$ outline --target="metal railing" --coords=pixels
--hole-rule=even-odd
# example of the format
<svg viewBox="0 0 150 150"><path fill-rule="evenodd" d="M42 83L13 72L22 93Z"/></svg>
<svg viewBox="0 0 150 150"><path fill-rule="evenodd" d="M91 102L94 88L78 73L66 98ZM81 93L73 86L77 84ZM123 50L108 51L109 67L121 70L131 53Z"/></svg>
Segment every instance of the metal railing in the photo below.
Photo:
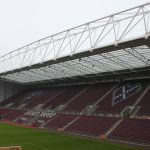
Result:
<svg viewBox="0 0 150 150"><path fill-rule="evenodd" d="M134 8L130 9L96 20L64 31L50 36L39 40L30 44L13 51L5 55L0 57L0 73L33 65L33 64L42 63L49 60L55 60L58 58L71 55L85 51L92 51L96 48L102 47L108 45L113 44L117 46L120 42L128 41L129 40L144 36L147 39L150 34L150 17L149 19L150 11L150 3L146 3L146 4L138 6Z"/></svg>

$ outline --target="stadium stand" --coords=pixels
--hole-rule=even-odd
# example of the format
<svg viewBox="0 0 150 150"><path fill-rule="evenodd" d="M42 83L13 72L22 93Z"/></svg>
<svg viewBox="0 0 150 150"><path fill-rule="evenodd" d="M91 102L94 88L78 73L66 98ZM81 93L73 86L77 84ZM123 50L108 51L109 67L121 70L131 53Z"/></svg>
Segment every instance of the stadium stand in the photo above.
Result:
<svg viewBox="0 0 150 150"><path fill-rule="evenodd" d="M0 108L0 115L2 116L10 112L11 110L3 108Z"/></svg>
<svg viewBox="0 0 150 150"><path fill-rule="evenodd" d="M138 114L139 116L146 115L144 116L149 115L150 115L150 88L148 91L138 105L140 106L140 108Z"/></svg>
<svg viewBox="0 0 150 150"><path fill-rule="evenodd" d="M61 114L59 115L55 118L46 124L45 125L46 128L51 128L55 129L62 128L78 116L70 114Z"/></svg>
<svg viewBox="0 0 150 150"><path fill-rule="evenodd" d="M114 122L118 120L118 118L108 117L91 116L81 116L81 117L68 127L65 129L68 131L77 133L85 135L98 136L100 136L100 134L104 134L113 124Z"/></svg>
<svg viewBox="0 0 150 150"><path fill-rule="evenodd" d="M102 85L93 85L88 87L87 86L87 90L85 90L82 94L75 98L72 102L68 104L67 109L66 107L65 111L69 111L80 112L87 106L89 105L93 105L96 101L100 99L102 95L103 96L108 90L110 90L111 87L112 89L112 85L103 86L102 88Z"/></svg>
<svg viewBox="0 0 150 150"><path fill-rule="evenodd" d="M21 101L24 96L25 95L27 91L26 90L22 92L20 92L20 93L9 98L4 101L3 100L0 104L1 107L13 107L14 104Z"/></svg>
<svg viewBox="0 0 150 150"><path fill-rule="evenodd" d="M12 110L11 112L6 114L5 116L5 120L15 121L17 118L24 114L25 111L21 110Z"/></svg>
<svg viewBox="0 0 150 150"><path fill-rule="evenodd" d="M133 141L133 140L138 142L139 141L145 143L150 143L150 120L146 119L139 119L131 118L129 119L124 119L116 129L112 132L110 136L112 136L112 137L126 140L131 141L129 140Z"/></svg>
<svg viewBox="0 0 150 150"><path fill-rule="evenodd" d="M66 103L79 93L86 87L82 86L76 86L78 87L74 86L76 87L71 87L64 89L64 91L60 94L51 100L46 103L45 102L44 108L47 108L48 107L52 109L56 108L58 105L64 105Z"/></svg>
<svg viewBox="0 0 150 150"><path fill-rule="evenodd" d="M58 130L61 131L99 138L103 135L108 138L113 139L126 140L130 142L146 143L150 144L150 27L150 3L147 3L100 19L83 24L78 26L33 42L0 57L0 117L2 121L6 120L20 124L34 126L41 128Z"/></svg>
<svg viewBox="0 0 150 150"><path fill-rule="evenodd" d="M143 92L145 88L141 89L143 90L139 89L136 91L133 90L131 95L126 97L123 101L123 97L122 99L119 103L113 104L112 101L113 95L113 91L106 96L103 100L98 103L98 108L96 109L96 113L109 113L107 112L114 113L121 113L122 110L127 106L132 106L134 103L142 93Z"/></svg>
<svg viewBox="0 0 150 150"><path fill-rule="evenodd" d="M82 135L98 137L101 135L107 135L108 138L128 140L135 141L139 141L143 143L147 143L150 142L149 133L149 127L148 125L150 120L148 118L133 118L143 115L149 115L149 110L148 106L149 102L149 88L148 84L143 84L143 82L136 83L129 83L120 84L112 83L84 85L79 85L67 87L51 88L36 89L26 90L9 99L4 102L0 102L0 115L4 115L3 116L2 120L6 120L15 122L21 124L25 124L35 126L41 128L48 128L66 132L74 133ZM129 112L129 116L124 116L124 112L128 111L129 106L133 109L134 114ZM92 111L88 111L85 113L86 108L94 110ZM148 107L147 111L145 108ZM140 102L139 97L141 97ZM140 109L136 109L140 107Z"/></svg>

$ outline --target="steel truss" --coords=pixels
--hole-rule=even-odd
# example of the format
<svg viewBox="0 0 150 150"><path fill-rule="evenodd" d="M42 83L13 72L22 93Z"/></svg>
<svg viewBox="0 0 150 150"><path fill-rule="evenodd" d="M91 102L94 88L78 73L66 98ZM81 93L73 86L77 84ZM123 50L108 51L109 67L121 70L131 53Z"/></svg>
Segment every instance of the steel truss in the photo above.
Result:
<svg viewBox="0 0 150 150"><path fill-rule="evenodd" d="M38 81L71 78L75 79L74 76L81 76L86 78L85 74L86 75L104 76L104 74L118 74L118 71L125 70L129 72L136 72L136 68L145 67L150 67L150 50L149 46L150 28L150 3L148 3L143 5L102 18L67 30L53 35L37 41L18 49L0 57L0 74L1 78L3 78L23 83L26 83ZM64 58L70 56L70 59L63 61L58 61L59 59ZM141 43L137 43L135 39L143 39ZM128 45L124 47L119 47L120 45L126 43ZM88 52L92 52L87 56L83 54ZM80 55L82 52L82 57L77 58L76 55ZM132 46L127 43L131 41ZM102 51L106 48L104 47L108 47L106 51ZM109 46L113 46L113 49L109 48ZM45 62L49 62L45 66Z"/></svg>
<svg viewBox="0 0 150 150"><path fill-rule="evenodd" d="M99 54L94 55L78 59L70 60L59 63L54 64L38 68L26 70L5 75L2 76L2 78L13 80L19 82L26 83L38 81L49 80L57 79L72 78L77 79L74 77L78 76L87 77L84 75L90 75L102 77L108 74L116 75L121 73L119 72L122 70L126 70L126 72L137 72L136 69L137 68L149 67L150 65L150 49L147 45L143 45L138 47L130 49L128 48L110 52Z"/></svg>

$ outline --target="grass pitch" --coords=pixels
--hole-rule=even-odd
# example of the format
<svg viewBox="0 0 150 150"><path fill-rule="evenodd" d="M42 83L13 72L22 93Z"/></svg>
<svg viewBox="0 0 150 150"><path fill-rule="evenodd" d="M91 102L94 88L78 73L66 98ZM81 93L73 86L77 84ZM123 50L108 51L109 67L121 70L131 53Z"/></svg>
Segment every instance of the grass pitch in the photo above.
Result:
<svg viewBox="0 0 150 150"><path fill-rule="evenodd" d="M90 139L82 139L82 138L65 135L60 134L56 133L51 133L47 131L43 131L36 129L32 129L19 127L17 126L0 123L0 146L8 146L19 145L23 147L23 150L140 150L136 148L136 149L123 145L117 144L113 144L108 142L92 140Z"/></svg>

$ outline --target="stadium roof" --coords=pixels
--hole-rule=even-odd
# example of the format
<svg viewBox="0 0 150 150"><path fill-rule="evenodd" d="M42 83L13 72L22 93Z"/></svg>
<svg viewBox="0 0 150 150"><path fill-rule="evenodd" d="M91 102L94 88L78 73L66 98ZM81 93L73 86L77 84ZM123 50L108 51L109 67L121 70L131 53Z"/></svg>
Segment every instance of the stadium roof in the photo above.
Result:
<svg viewBox="0 0 150 150"><path fill-rule="evenodd" d="M11 52L1 57L0 58L0 78L21 83L30 83L43 81L47 80L51 81L68 79L78 80L78 78L83 78L96 77L101 78L112 75L115 76L126 73L138 73L142 71L146 71L150 70L150 3L148 3L143 5L102 18L67 30L53 35L37 41Z"/></svg>

